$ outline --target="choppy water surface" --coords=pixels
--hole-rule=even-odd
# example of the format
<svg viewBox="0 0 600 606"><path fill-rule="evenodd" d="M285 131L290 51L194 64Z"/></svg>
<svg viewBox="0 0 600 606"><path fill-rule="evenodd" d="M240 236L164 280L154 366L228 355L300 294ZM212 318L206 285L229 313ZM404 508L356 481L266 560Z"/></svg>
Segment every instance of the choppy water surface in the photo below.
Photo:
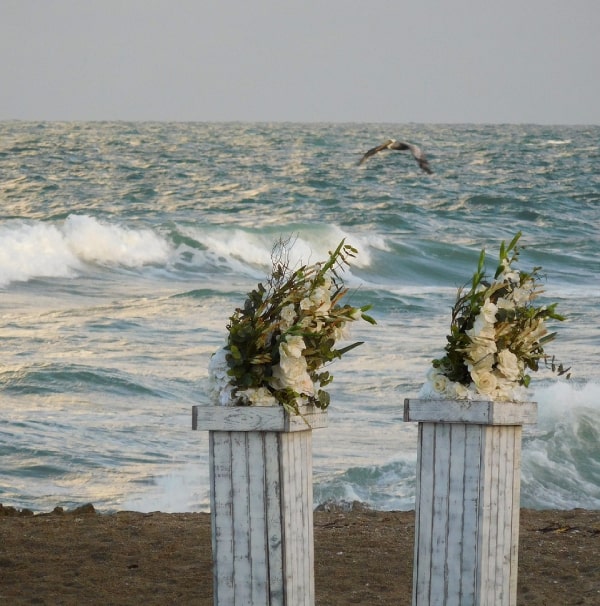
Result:
<svg viewBox="0 0 600 606"><path fill-rule="evenodd" d="M222 343L229 314L269 269L272 244L280 238L295 237L293 256L306 262L322 258L344 237L360 251L347 280L356 304L372 303L378 326L354 326L352 337L366 342L332 367L330 426L314 434L315 500L359 499L381 509L407 509L413 507L416 427L402 422L402 400L417 394L431 359L442 351L456 288L471 279L481 247L495 254L501 241L523 230L522 267L542 266L547 274L546 295L570 319L555 327L559 339L548 349L575 370L569 384L543 372L533 382L533 397L539 402L540 422L525 432L523 463L523 504L532 507L600 507L600 280L600 227L599 127L486 126L330 124L15 123L0 124L0 502L40 510L92 501L100 510L200 510L208 508L207 435L189 430L191 404L208 404L205 390L209 355ZM358 168L362 152L390 136L421 144L435 173L426 176L407 153L380 153Z"/></svg>

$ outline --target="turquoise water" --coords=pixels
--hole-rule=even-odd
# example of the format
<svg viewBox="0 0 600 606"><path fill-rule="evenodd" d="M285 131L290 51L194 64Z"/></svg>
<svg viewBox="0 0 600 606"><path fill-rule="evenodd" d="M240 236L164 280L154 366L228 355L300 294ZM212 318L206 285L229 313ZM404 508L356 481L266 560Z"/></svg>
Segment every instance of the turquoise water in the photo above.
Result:
<svg viewBox="0 0 600 606"><path fill-rule="evenodd" d="M539 402L539 425L525 430L522 497L525 507L600 507L600 175L600 127L445 125L317 124L50 123L0 122L0 489L0 503L41 510L92 502L100 510L184 511L208 509L207 435L191 431L191 405L206 404L207 359L224 339L226 321L247 292L268 273L273 243L281 237L295 237L294 259L319 260L344 237L360 251L347 279L354 304L371 303L378 326L353 326L352 338L366 342L332 367L330 426L314 433L315 501L358 499L380 509L413 508L416 427L402 422L402 400L417 394L431 359L442 352L456 289L471 278L481 247L495 255L501 240L523 231L522 267L544 266L547 301L556 301L569 321L554 326L559 338L548 350L575 370L568 384L543 371L533 381L532 397ZM418 143L427 153L434 175L425 175L407 152L380 153L358 168L363 151L390 137Z"/></svg>

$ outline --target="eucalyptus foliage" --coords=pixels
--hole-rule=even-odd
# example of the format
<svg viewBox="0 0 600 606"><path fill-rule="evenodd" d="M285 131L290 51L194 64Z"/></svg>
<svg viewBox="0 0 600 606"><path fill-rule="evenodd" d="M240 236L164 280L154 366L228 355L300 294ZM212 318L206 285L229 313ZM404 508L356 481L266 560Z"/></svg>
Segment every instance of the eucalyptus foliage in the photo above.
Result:
<svg viewBox="0 0 600 606"><path fill-rule="evenodd" d="M519 270L514 267L519 257L519 240L522 234L518 232L508 244L503 241L500 246L499 261L493 280L487 281L485 270L486 250L481 251L477 269L473 276L469 289L460 288L452 311L450 329L444 356L433 361L433 368L429 375L430 391L452 398L463 398L484 396L500 400L519 399L519 389L529 386L531 379L530 372L538 371L542 361L560 375L570 376L561 363L557 365L544 348L557 337L555 332L550 333L545 325L546 320L564 321L564 317L556 312L557 304L537 305L533 302L543 294L541 267L535 267L530 271Z"/></svg>
<svg viewBox="0 0 600 606"><path fill-rule="evenodd" d="M342 240L326 261L291 269L289 261L289 241L279 241L272 251L272 271L265 284L261 283L247 295L244 305L234 311L227 326L228 334L226 345L213 358L209 369L213 394L221 404L248 405L281 405L297 414L299 404L306 403L326 410L330 401L329 393L323 389L334 379L327 365L362 343L358 342L339 348L336 343L346 336L346 324L361 319L375 325L375 320L366 313L372 306L355 307L341 302L348 292L341 275L356 255L357 250Z"/></svg>

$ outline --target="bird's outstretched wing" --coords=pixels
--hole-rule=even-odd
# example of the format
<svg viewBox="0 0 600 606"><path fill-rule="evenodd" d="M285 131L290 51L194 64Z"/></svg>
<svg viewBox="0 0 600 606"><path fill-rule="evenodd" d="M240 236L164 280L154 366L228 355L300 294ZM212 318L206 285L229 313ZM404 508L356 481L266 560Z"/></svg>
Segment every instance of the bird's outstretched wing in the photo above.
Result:
<svg viewBox="0 0 600 606"><path fill-rule="evenodd" d="M428 174L433 174L427 159L421 148L413 144L389 139L382 144L367 151L363 156L359 162L359 165L363 163L366 159L382 150L387 149L401 151L409 150L412 154L421 169Z"/></svg>
<svg viewBox="0 0 600 606"><path fill-rule="evenodd" d="M360 165L370 157L375 154L385 149L387 149L390 144L394 143L393 139L389 139L382 144L376 147L370 149L363 155L358 164Z"/></svg>
<svg viewBox="0 0 600 606"><path fill-rule="evenodd" d="M402 149L409 149L421 169L428 174L432 174L432 171L430 167L427 159L421 148L415 145L411 144L406 144L405 143L406 147Z"/></svg>

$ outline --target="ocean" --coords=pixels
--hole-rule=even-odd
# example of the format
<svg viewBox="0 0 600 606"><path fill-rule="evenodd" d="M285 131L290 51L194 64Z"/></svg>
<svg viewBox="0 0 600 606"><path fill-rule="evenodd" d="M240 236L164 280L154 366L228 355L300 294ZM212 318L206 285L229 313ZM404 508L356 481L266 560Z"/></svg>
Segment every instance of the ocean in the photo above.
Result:
<svg viewBox="0 0 600 606"><path fill-rule="evenodd" d="M212 353L224 342L227 320L249 291L270 272L272 246L279 239L293 238L292 258L306 262L321 260L344 238L360 252L345 277L352 305L370 304L378 324L354 323L350 338L365 343L331 365L329 428L313 431L315 503L359 500L379 511L414 508L417 426L402 421L403 399L417 396L432 359L444 351L456 289L470 281L481 249L487 249L492 274L500 242L522 230L520 268L544 267L546 301L555 303L568 320L550 324L558 337L546 350L572 369L572 379L558 378L546 369L533 376L531 398L539 402L539 422L523 431L522 506L536 508L600 508L600 126L232 123L99 123L0 122L0 503L42 511L92 502L99 511L208 511L207 433L191 431L191 405L207 403L207 364ZM384 151L358 166L362 153L389 137L419 144L427 155L434 174L423 173L408 152Z"/></svg>

